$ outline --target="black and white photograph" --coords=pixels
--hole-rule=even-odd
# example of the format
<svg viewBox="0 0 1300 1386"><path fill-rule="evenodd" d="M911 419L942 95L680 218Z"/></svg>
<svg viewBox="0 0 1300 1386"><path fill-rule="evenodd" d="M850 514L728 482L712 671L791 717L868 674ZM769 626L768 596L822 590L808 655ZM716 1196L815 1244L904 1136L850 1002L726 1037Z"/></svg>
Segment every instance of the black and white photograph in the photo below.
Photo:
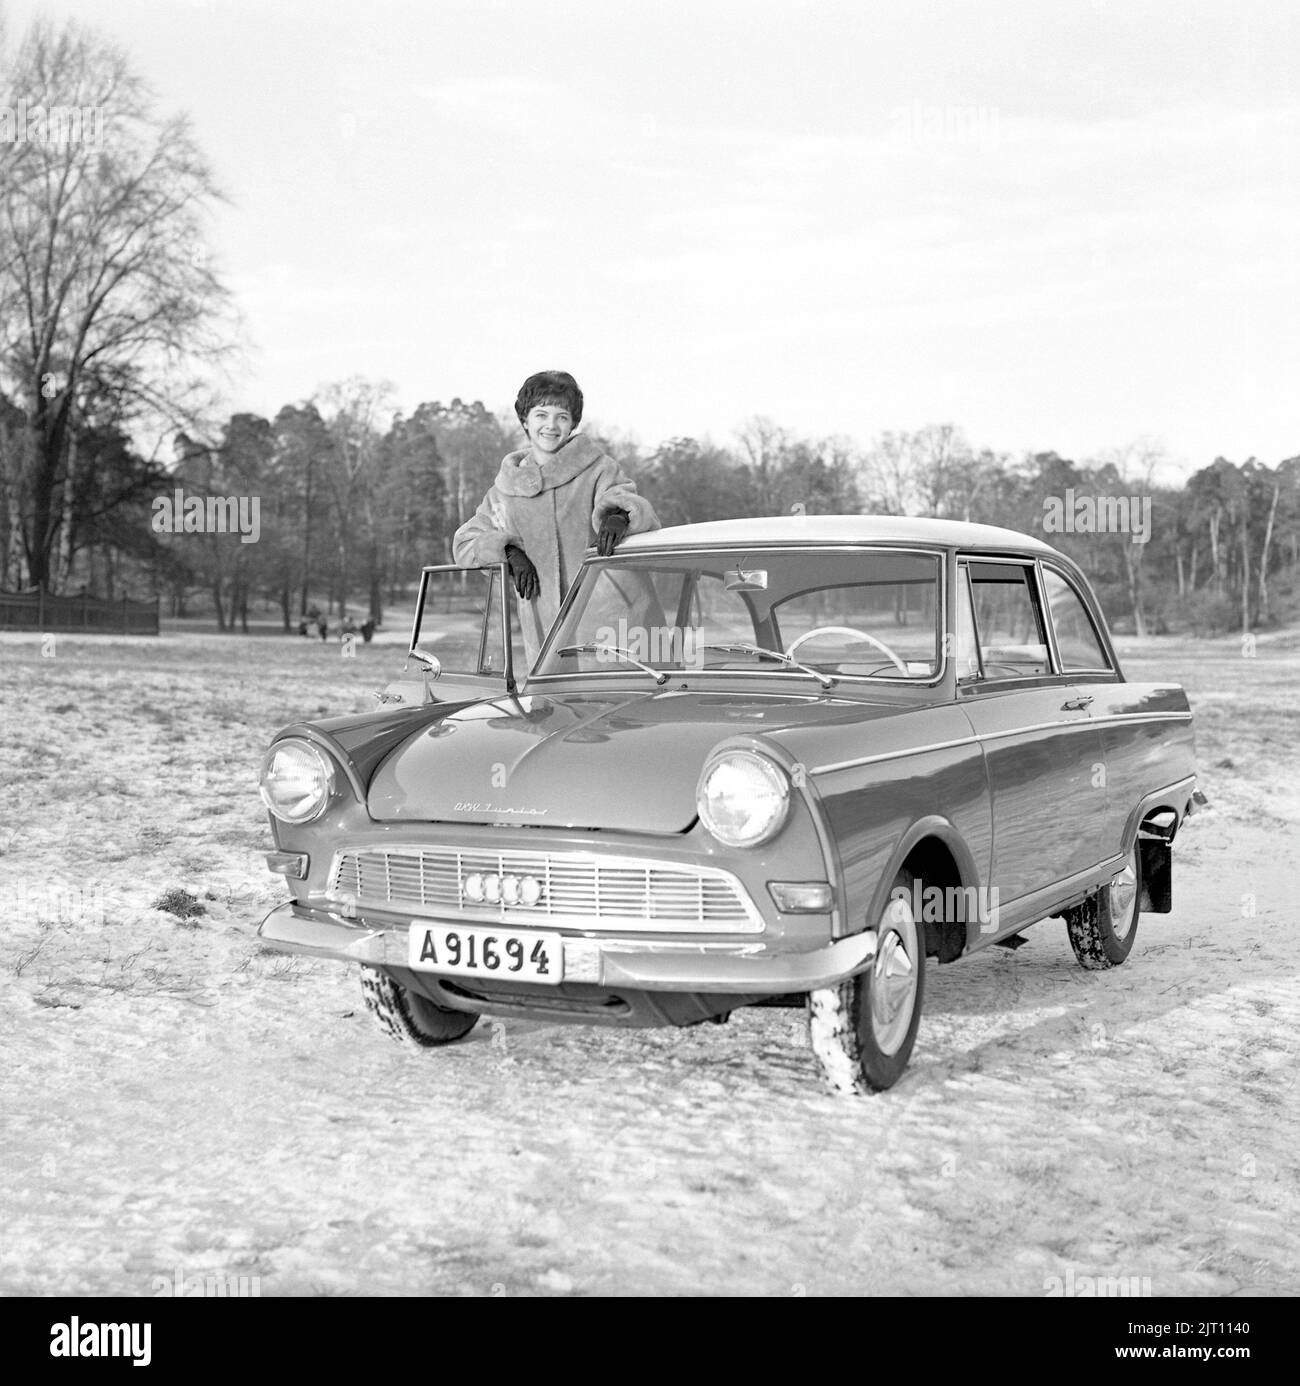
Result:
<svg viewBox="0 0 1300 1386"><path fill-rule="evenodd" d="M47 1365L72 1356L178 1364L152 1327L176 1299L221 1338L249 1312L212 1299L324 1301L497 1300L580 1299L890 1299L914 1334L937 1302L1030 1301L1103 1360L1258 1358L1265 1305L1300 1294L1300 755L1300 9L1284 0L0 0L0 1291Z"/></svg>

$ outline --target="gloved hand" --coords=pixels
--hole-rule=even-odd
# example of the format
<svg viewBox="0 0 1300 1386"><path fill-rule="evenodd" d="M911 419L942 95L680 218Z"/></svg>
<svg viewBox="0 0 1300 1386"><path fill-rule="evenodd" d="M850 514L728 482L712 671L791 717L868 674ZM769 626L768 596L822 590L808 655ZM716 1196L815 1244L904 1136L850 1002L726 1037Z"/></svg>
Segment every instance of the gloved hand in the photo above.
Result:
<svg viewBox="0 0 1300 1386"><path fill-rule="evenodd" d="M516 545L511 544L505 547L505 557L519 597L524 600L530 600L536 597L540 590L540 580L536 567L524 551Z"/></svg>
<svg viewBox="0 0 1300 1386"><path fill-rule="evenodd" d="M603 515L597 539L597 554L602 557L612 555L617 544L626 535L631 519L625 510L611 509Z"/></svg>

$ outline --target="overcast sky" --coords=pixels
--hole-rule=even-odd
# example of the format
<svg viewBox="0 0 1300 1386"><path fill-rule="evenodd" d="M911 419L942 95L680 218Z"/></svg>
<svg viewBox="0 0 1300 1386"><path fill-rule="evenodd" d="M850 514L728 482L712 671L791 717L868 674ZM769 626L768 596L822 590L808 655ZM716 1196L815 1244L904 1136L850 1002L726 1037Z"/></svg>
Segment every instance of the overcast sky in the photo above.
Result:
<svg viewBox="0 0 1300 1386"><path fill-rule="evenodd" d="M978 445L1055 450L1077 458L1153 434L1188 468L1253 455L1270 464L1300 452L1300 4L1006 0L939 4L869 0L675 0L658 3L470 0L1 0L14 39L33 13L80 17L120 43L169 110L186 109L232 203L215 218L213 244L248 325L249 357L228 404L268 414L346 375L391 379L402 406L459 395L505 406L526 374L546 366L572 370L587 393L589 416L653 444L671 435L707 433L724 442L747 417L762 412L804 434L857 437L952 420Z"/></svg>

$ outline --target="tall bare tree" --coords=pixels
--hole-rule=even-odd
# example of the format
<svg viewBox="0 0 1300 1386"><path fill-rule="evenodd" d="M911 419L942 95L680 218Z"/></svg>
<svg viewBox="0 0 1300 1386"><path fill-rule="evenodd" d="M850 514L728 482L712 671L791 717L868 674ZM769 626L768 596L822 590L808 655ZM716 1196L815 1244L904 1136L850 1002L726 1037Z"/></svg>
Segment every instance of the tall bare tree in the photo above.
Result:
<svg viewBox="0 0 1300 1386"><path fill-rule="evenodd" d="M354 558L359 551L365 559L371 593L377 592L379 514L376 500L382 489L382 469L390 459L382 443L394 416L392 382L373 382L358 376L323 387L315 399L332 442L323 478L331 506L337 565L332 593L342 615L350 601Z"/></svg>
<svg viewBox="0 0 1300 1386"><path fill-rule="evenodd" d="M1154 438L1143 436L1127 444L1108 449L1091 462L1099 494L1124 495L1139 505L1153 503L1156 469L1168 460L1163 445ZM1132 542L1132 533L1117 535L1112 546L1122 569L1136 637L1145 639L1148 625L1145 604L1144 560L1147 556L1149 534L1139 543Z"/></svg>
<svg viewBox="0 0 1300 1386"><path fill-rule="evenodd" d="M28 581L47 586L54 575L61 529L77 487L74 441L82 419L92 408L99 422L131 430L154 424L173 428L191 421L201 389L186 373L200 359L223 355L229 340L229 297L208 263L203 222L220 195L184 116L159 117L151 96L118 49L73 21L57 28L38 19L10 58L0 53L0 108L23 113L23 128L0 143L0 387L25 414L30 445L22 451L17 500Z"/></svg>

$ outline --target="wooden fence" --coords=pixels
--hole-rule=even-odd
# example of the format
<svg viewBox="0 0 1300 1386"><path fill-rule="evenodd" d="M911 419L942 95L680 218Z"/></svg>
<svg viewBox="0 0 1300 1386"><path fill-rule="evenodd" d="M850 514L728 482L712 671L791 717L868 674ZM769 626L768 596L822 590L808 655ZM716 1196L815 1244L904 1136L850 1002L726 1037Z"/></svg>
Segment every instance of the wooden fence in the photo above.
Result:
<svg viewBox="0 0 1300 1386"><path fill-rule="evenodd" d="M0 629L46 631L109 632L159 635L159 601L139 601L126 598L111 601L86 595L62 596L40 590L26 593L0 593Z"/></svg>

